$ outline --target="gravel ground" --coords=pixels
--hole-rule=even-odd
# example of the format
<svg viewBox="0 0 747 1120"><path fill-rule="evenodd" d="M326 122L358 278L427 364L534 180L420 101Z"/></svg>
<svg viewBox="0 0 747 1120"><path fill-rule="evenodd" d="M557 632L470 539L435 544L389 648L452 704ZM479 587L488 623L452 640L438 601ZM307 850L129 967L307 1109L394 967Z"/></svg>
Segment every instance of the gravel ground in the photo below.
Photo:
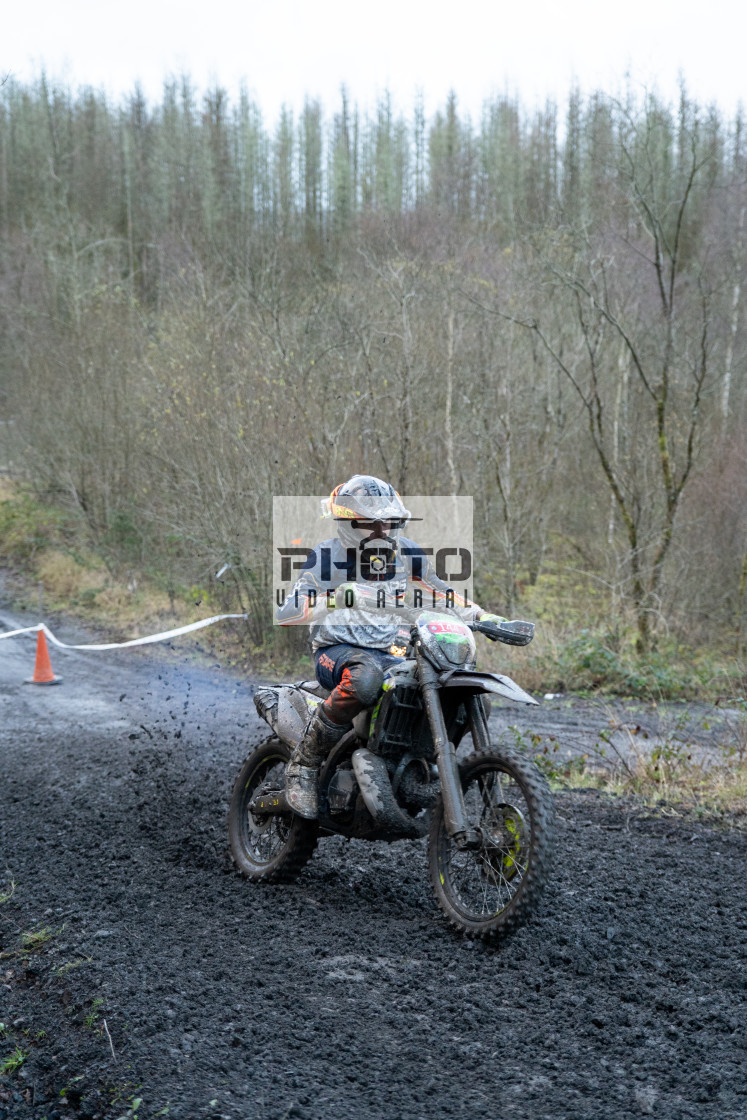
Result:
<svg viewBox="0 0 747 1120"><path fill-rule="evenodd" d="M493 951L451 934L430 896L423 842L378 846L327 838L295 886L253 886L231 871L224 822L232 781L244 756L264 735L251 701L252 685L215 664L200 666L170 650L105 654L51 653L64 684L51 689L21 686L33 663L33 642L0 641L0 877L0 950L0 1064L21 1053L23 1064L0 1075L0 1118L168 1117L172 1120L358 1118L362 1120L525 1117L529 1120L599 1120L644 1115L682 1120L747 1119L745 1016L747 916L746 838L679 819L648 817L611 798L577 791L558 795L559 839L554 876L535 920ZM574 743L583 740L584 706L560 703L550 721ZM0 629L16 620L0 611ZM529 731L532 712L520 716Z"/></svg>

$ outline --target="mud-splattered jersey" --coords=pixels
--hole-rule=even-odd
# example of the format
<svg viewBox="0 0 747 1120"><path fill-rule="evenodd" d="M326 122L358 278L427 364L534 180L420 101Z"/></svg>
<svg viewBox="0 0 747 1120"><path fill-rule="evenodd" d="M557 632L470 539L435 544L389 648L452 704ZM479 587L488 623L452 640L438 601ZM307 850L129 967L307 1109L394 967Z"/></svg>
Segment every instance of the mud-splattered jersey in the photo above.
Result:
<svg viewBox="0 0 747 1120"><path fill-rule="evenodd" d="M408 622L398 610L408 597L410 606L453 613L465 621L474 621L479 611L477 605L461 597L438 576L429 557L421 547L407 538L401 538L386 580L373 581L366 585L374 593L384 593L383 610L337 609L332 606L336 589L345 583L355 582L356 574L350 553L336 537L319 543L309 555L296 582L275 615L281 625L310 624L313 650L331 645L348 644L388 651L408 634Z"/></svg>

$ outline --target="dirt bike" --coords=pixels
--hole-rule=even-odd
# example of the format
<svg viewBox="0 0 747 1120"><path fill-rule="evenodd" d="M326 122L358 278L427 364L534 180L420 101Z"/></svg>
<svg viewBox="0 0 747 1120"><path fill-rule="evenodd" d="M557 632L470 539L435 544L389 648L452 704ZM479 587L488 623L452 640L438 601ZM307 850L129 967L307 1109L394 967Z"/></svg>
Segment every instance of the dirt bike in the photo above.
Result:
<svg viewBox="0 0 747 1120"><path fill-rule="evenodd" d="M234 863L243 875L254 881L291 881L311 858L319 838L333 834L366 840L394 841L428 836L429 877L438 903L453 927L469 936L491 940L512 930L530 915L547 877L553 842L554 810L546 780L530 760L506 746L491 744L488 726L489 698L496 695L525 705L537 702L507 676L476 671L475 631L511 645L525 645L533 638L534 624L521 621L464 623L449 615L423 611L412 625L405 657L388 669L377 704L355 718L352 729L335 746L319 772L319 819L311 821L296 815L285 800L284 769L315 708L328 695L316 681L259 688L255 696L255 707L271 728L274 736L249 754L235 782L228 817L230 847ZM473 751L456 757L471 740Z"/></svg>

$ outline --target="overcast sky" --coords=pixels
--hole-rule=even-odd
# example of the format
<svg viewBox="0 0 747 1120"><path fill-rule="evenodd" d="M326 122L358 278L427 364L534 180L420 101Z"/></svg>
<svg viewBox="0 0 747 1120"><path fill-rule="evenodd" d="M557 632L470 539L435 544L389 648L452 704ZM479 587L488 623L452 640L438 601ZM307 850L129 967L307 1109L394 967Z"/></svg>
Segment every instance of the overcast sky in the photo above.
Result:
<svg viewBox="0 0 747 1120"><path fill-rule="evenodd" d="M747 5L737 0L629 0L625 5L601 0L450 0L374 0L373 4L352 0L133 0L120 4L96 0L37 0L29 4L6 3L0 26L0 71L24 82L38 75L41 69L72 86L91 84L119 97L139 80L148 96L158 99L165 76L187 72L201 88L216 80L233 92L243 79L271 123L283 102L298 109L306 95L319 96L328 109L338 104L341 83L362 106L371 105L382 90L391 89L397 107L409 113L418 87L423 91L428 114L443 104L450 87L456 90L461 108L478 117L483 99L497 92L517 93L528 108L550 96L563 99L574 80L582 88L620 92L627 71L637 86L655 87L673 99L681 71L693 96L704 102L715 101L730 114L746 94Z"/></svg>

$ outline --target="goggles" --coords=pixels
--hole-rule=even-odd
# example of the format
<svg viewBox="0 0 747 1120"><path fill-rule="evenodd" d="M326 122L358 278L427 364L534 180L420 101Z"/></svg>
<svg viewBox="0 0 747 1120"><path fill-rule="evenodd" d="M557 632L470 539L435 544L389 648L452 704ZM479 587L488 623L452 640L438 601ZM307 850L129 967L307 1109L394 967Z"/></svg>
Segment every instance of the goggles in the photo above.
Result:
<svg viewBox="0 0 747 1120"><path fill-rule="evenodd" d="M378 529L384 532L391 532L403 528L406 523L406 519L376 520L351 519L350 524L353 529L369 533L373 533ZM349 520L347 519L338 519L341 520Z"/></svg>

